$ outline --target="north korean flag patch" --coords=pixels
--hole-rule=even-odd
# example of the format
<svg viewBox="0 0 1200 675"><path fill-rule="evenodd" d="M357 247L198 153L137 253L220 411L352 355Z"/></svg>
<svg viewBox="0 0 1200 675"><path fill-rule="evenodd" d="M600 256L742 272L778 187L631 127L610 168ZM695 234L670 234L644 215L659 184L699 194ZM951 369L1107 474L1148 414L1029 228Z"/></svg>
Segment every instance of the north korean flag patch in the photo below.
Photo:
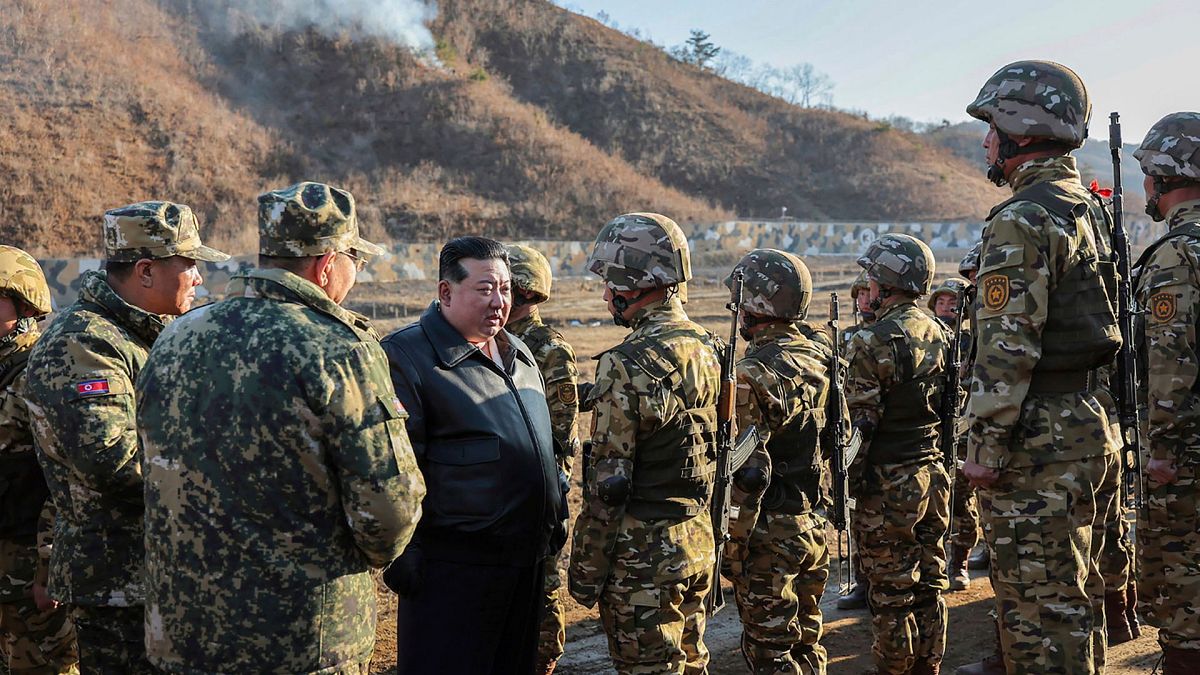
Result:
<svg viewBox="0 0 1200 675"><path fill-rule="evenodd" d="M91 396L108 394L110 390L108 378L97 379L89 380L78 383L75 386L77 394L81 396Z"/></svg>

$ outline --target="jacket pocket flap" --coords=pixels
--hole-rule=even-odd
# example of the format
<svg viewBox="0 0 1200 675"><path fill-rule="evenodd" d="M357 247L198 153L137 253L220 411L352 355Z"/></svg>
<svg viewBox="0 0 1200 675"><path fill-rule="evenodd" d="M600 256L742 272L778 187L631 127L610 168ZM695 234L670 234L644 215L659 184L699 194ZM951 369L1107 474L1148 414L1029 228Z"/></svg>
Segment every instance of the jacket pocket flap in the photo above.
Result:
<svg viewBox="0 0 1200 675"><path fill-rule="evenodd" d="M498 437L479 438L461 439L432 442L426 447L426 456L429 461L441 464L460 466L479 464L500 460L500 445Z"/></svg>

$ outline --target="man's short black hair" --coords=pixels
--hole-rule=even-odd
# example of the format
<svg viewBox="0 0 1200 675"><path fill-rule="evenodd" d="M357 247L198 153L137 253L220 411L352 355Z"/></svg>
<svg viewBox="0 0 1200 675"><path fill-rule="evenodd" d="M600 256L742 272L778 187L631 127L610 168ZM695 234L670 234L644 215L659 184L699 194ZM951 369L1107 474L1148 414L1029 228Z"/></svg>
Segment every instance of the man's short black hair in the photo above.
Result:
<svg viewBox="0 0 1200 675"><path fill-rule="evenodd" d="M453 239L446 243L441 249L439 259L439 280L445 280L454 283L458 283L464 280L468 274L460 261L465 258L485 261L494 259L503 261L506 267L510 265L507 250L504 245L497 241L486 237L467 236Z"/></svg>
<svg viewBox="0 0 1200 675"><path fill-rule="evenodd" d="M260 254L258 257L258 267L265 269L281 269L297 275L302 276L313 259L320 256L289 257L264 255Z"/></svg>
<svg viewBox="0 0 1200 675"><path fill-rule="evenodd" d="M136 262L122 262L106 260L104 264L104 269L110 279L117 281L124 281L130 278L135 270Z"/></svg>

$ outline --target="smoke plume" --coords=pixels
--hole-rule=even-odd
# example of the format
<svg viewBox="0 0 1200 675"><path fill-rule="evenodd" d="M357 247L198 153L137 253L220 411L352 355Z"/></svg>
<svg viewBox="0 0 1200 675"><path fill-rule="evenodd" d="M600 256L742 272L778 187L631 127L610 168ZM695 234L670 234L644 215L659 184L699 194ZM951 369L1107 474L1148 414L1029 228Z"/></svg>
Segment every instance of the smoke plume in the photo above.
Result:
<svg viewBox="0 0 1200 675"><path fill-rule="evenodd" d="M239 9L261 23L287 30L313 28L328 33L347 32L386 39L424 55L432 55L435 45L434 39L426 24L436 18L437 8L433 0L248 0L240 4Z"/></svg>

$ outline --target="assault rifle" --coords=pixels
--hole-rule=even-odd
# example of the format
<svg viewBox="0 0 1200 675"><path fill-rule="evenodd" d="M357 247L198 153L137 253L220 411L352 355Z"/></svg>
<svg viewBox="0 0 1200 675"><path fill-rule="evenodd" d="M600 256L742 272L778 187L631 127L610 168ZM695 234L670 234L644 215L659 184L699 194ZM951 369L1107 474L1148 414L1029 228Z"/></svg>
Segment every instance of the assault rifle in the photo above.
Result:
<svg viewBox="0 0 1200 675"><path fill-rule="evenodd" d="M1126 509L1135 504L1140 517L1145 517L1145 488L1142 467L1142 452L1136 401L1138 378L1135 348L1135 317L1131 289L1130 247L1123 221L1123 194L1121 172L1121 134L1119 113L1114 112L1110 114L1109 141L1113 167L1114 186L1112 199L1113 217L1112 245L1116 256L1117 270L1118 321L1122 340L1117 362L1118 385L1116 389L1119 419L1123 438L1122 459L1125 470L1125 479L1122 484L1122 501Z"/></svg>
<svg viewBox="0 0 1200 675"><path fill-rule="evenodd" d="M850 509L852 500L849 496L848 469L856 454L861 440L857 433L846 443L848 422L843 415L844 395L841 373L841 339L839 325L840 313L837 293L831 293L828 326L833 347L829 362L830 394L827 424L833 431L830 458L832 477L832 506L829 519L836 531L838 562L838 577L842 595L848 593L854 582L853 550L850 531Z"/></svg>
<svg viewBox="0 0 1200 675"><path fill-rule="evenodd" d="M731 511L732 476L747 460L760 441L756 427L745 429L735 441L733 436L736 369L736 348L745 274L738 268L733 274L731 302L726 306L732 313L730 336L721 355L721 385L717 411L718 417L716 472L710 506L710 513L714 534L715 553L712 574L712 587L705 601L708 616L715 615L725 604L724 592L721 584L721 572L725 544L730 539L729 530Z"/></svg>
<svg viewBox="0 0 1200 675"><path fill-rule="evenodd" d="M956 300L955 323L948 351L945 387L942 394L940 416L940 438L944 467L949 477L949 523L952 528L954 521L954 489L957 469L956 426L960 411L960 399L962 360L962 340L964 328L966 309L974 300L975 286L970 284L959 292ZM952 544L952 538L948 530L945 544L948 552Z"/></svg>

